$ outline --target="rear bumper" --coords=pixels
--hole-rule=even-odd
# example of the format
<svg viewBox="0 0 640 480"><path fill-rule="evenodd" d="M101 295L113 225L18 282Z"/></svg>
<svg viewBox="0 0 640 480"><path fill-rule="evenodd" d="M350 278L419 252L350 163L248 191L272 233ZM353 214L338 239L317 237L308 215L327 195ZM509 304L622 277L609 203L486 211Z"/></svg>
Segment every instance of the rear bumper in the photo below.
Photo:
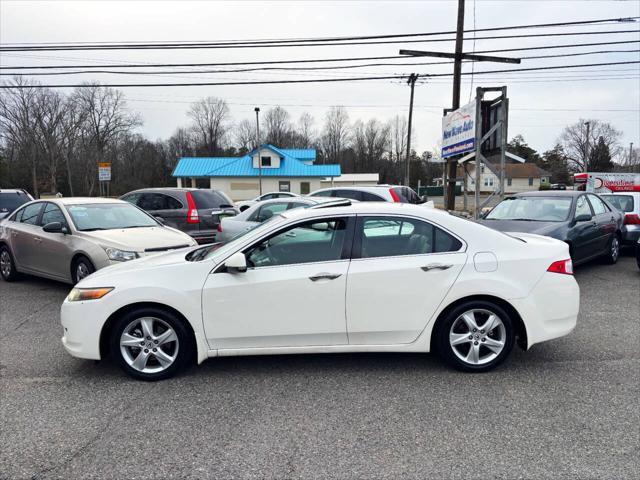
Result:
<svg viewBox="0 0 640 480"><path fill-rule="evenodd" d="M541 280L527 297L510 301L523 318L527 334L527 349L535 344L567 335L575 328L579 311L580 299L579 286L572 275L568 275L546 272Z"/></svg>
<svg viewBox="0 0 640 480"><path fill-rule="evenodd" d="M640 225L625 225L625 231L623 232L623 236L622 240L624 244L633 244L637 243L640 236Z"/></svg>
<svg viewBox="0 0 640 480"><path fill-rule="evenodd" d="M188 232L191 237L199 244L203 244L214 243L217 241L218 232L215 230L208 230L201 232Z"/></svg>

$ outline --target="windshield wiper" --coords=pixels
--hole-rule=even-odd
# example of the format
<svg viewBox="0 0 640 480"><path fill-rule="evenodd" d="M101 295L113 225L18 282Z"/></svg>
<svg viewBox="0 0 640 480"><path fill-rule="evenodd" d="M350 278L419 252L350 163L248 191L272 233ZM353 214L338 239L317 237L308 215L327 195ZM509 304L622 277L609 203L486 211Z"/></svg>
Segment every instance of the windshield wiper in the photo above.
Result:
<svg viewBox="0 0 640 480"><path fill-rule="evenodd" d="M133 225L132 226L120 227L122 229L141 228L148 228L157 226L155 225Z"/></svg>
<svg viewBox="0 0 640 480"><path fill-rule="evenodd" d="M106 230L106 228L100 227L93 227L95 228L79 229L79 231L88 232L102 230Z"/></svg>

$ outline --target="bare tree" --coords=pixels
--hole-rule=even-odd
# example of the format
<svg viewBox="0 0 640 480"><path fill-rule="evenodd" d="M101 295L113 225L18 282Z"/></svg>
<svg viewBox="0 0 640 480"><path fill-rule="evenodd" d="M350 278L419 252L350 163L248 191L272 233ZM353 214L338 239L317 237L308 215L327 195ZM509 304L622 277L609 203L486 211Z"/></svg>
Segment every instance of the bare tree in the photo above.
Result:
<svg viewBox="0 0 640 480"><path fill-rule="evenodd" d="M304 148L310 148L314 144L316 133L314 126L315 122L313 116L306 112L304 112L299 118L296 131L297 135L297 142L299 147Z"/></svg>
<svg viewBox="0 0 640 480"><path fill-rule="evenodd" d="M256 123L248 119L244 119L237 124L234 129L235 143L241 152L247 152L256 147Z"/></svg>
<svg viewBox="0 0 640 480"><path fill-rule="evenodd" d="M187 113L193 122L192 127L202 148L202 153L205 155L213 156L218 154L222 148L227 131L229 118L229 109L225 100L214 97L207 97L193 104Z"/></svg>
<svg viewBox="0 0 640 480"><path fill-rule="evenodd" d="M263 115L262 124L265 136L265 142L272 144L278 147L290 147L292 130L289 113L279 105L275 107L270 109Z"/></svg>
<svg viewBox="0 0 640 480"><path fill-rule="evenodd" d="M406 117L397 115L392 118L389 124L391 140L389 146L390 146L391 160L395 162L402 162L406 157L408 123Z"/></svg>
<svg viewBox="0 0 640 480"><path fill-rule="evenodd" d="M578 122L565 128L560 138L560 142L563 148L570 167L575 171L587 171L592 169L591 155L587 153L595 148L602 137L602 143L609 151L611 158L616 159L621 152L621 148L619 142L622 133L608 123L593 119L589 120L580 119ZM584 122L590 122L589 135L587 138L587 128Z"/></svg>
<svg viewBox="0 0 640 480"><path fill-rule="evenodd" d="M63 149L65 130L64 126L67 104L62 96L57 92L46 89L40 89L37 93L35 100L35 124L36 128L34 138L44 157L45 162L49 175L49 190L52 192L58 192L57 185L58 166Z"/></svg>
<svg viewBox="0 0 640 480"><path fill-rule="evenodd" d="M334 106L326 113L324 126L320 141L325 160L329 163L340 163L343 152L347 148L349 139L349 117L344 107L338 106Z"/></svg>

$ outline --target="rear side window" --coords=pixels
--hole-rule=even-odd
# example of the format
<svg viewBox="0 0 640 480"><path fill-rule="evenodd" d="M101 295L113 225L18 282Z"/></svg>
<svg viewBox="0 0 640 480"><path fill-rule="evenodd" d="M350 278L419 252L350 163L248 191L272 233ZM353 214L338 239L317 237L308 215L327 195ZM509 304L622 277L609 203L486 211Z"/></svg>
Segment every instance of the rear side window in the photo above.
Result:
<svg viewBox="0 0 640 480"><path fill-rule="evenodd" d="M321 191L313 193L311 196L318 197L331 197L332 195L332 191L330 190L323 190L325 191Z"/></svg>
<svg viewBox="0 0 640 480"><path fill-rule="evenodd" d="M14 211L17 208L25 203L26 203L32 200L23 192L0 192L0 213L6 213Z"/></svg>
<svg viewBox="0 0 640 480"><path fill-rule="evenodd" d="M633 196L629 195L602 195L602 197L619 210L623 212L634 212L634 200Z"/></svg>
<svg viewBox="0 0 640 480"><path fill-rule="evenodd" d="M333 197L344 198L349 199L356 200L360 201L362 198L362 192L354 190L343 189L333 190Z"/></svg>
<svg viewBox="0 0 640 480"><path fill-rule="evenodd" d="M400 203L406 203L417 204L421 203L421 199L411 188L407 187L395 187L391 190L396 194L398 198Z"/></svg>
<svg viewBox="0 0 640 480"><path fill-rule="evenodd" d="M360 192L362 196L361 200L364 201L370 201L368 202L375 201L385 201L385 199L375 194L364 191Z"/></svg>
<svg viewBox="0 0 640 480"><path fill-rule="evenodd" d="M427 222L409 218L393 217L363 217L358 220L356 254L358 254L358 247L361 258L369 258L414 255L434 253L453 252L460 250L462 244L459 240L437 227Z"/></svg>
<svg viewBox="0 0 640 480"><path fill-rule="evenodd" d="M193 199L194 199L197 209L211 209L233 207L232 202L223 194L214 190L194 190L190 192Z"/></svg>

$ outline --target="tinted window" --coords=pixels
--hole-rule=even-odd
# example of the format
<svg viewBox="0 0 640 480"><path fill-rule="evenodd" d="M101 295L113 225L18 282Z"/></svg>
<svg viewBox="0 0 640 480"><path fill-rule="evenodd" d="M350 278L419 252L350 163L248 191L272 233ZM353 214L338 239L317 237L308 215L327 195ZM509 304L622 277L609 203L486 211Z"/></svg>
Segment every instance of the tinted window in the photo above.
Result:
<svg viewBox="0 0 640 480"><path fill-rule="evenodd" d="M385 199L375 194L370 193L365 191L362 191L361 193L362 199L360 200L365 201L385 201Z"/></svg>
<svg viewBox="0 0 640 480"><path fill-rule="evenodd" d="M197 209L211 209L231 207L233 206L233 202L227 197L223 193L213 190L201 189L203 190L195 190L190 192L195 202Z"/></svg>
<svg viewBox="0 0 640 480"><path fill-rule="evenodd" d="M601 196L619 210L623 212L634 212L634 200L633 196L629 195L601 195Z"/></svg>
<svg viewBox="0 0 640 480"><path fill-rule="evenodd" d="M408 203L417 204L421 203L421 199L411 188L407 187L394 187L392 190L396 195L401 203Z"/></svg>
<svg viewBox="0 0 640 480"><path fill-rule="evenodd" d="M66 225L66 220L62 212L58 206L52 203L47 202L45 206L40 224L44 226L45 225L52 222L59 222Z"/></svg>
<svg viewBox="0 0 640 480"><path fill-rule="evenodd" d="M446 232L431 224L415 219L395 217L365 217L359 220L358 235L360 254L361 258L369 258L393 256L414 255L454 251L458 251L462 246L461 242Z"/></svg>
<svg viewBox="0 0 640 480"><path fill-rule="evenodd" d="M17 208L27 202L31 201L28 195L23 192L0 192L0 213L6 213L14 211Z"/></svg>
<svg viewBox="0 0 640 480"><path fill-rule="evenodd" d="M602 201L601 199L594 195L588 195L588 196L595 215L606 213L608 209Z"/></svg>
<svg viewBox="0 0 640 480"><path fill-rule="evenodd" d="M332 191L328 190L323 190L325 191L321 191L313 193L311 196L326 197L331 197L332 195Z"/></svg>
<svg viewBox="0 0 640 480"><path fill-rule="evenodd" d="M555 221L563 221L568 218L572 201L571 197L541 197L535 196L526 197L524 196L507 198L498 204L485 218L491 220L517 220L540 221L552 222Z"/></svg>
<svg viewBox="0 0 640 480"><path fill-rule="evenodd" d="M288 202L276 202L261 206L257 213L255 221L259 222L263 222L280 213L286 210L288 206Z"/></svg>
<svg viewBox="0 0 640 480"><path fill-rule="evenodd" d="M318 262L335 261L341 259L343 244L345 239L347 220L342 218L340 219L326 219L309 221L284 230L252 247L247 253L247 262L250 267L259 267Z"/></svg>
<svg viewBox="0 0 640 480"><path fill-rule="evenodd" d="M575 218L576 217L581 215L585 215L592 216L592 212L588 202L587 203L586 196L582 195L577 199L576 204Z"/></svg>
<svg viewBox="0 0 640 480"><path fill-rule="evenodd" d="M331 195L335 197L342 198L351 199L360 201L362 198L362 192L353 190L343 189L338 189L333 191L333 195Z"/></svg>
<svg viewBox="0 0 640 480"><path fill-rule="evenodd" d="M20 223L32 224L36 224L40 211L42 207L42 203L36 203L27 206L20 212L16 218Z"/></svg>
<svg viewBox="0 0 640 480"><path fill-rule="evenodd" d="M138 206L143 209L149 211L160 210L164 210L166 207L166 196L164 195L153 193L143 193L141 197L138 202Z"/></svg>

